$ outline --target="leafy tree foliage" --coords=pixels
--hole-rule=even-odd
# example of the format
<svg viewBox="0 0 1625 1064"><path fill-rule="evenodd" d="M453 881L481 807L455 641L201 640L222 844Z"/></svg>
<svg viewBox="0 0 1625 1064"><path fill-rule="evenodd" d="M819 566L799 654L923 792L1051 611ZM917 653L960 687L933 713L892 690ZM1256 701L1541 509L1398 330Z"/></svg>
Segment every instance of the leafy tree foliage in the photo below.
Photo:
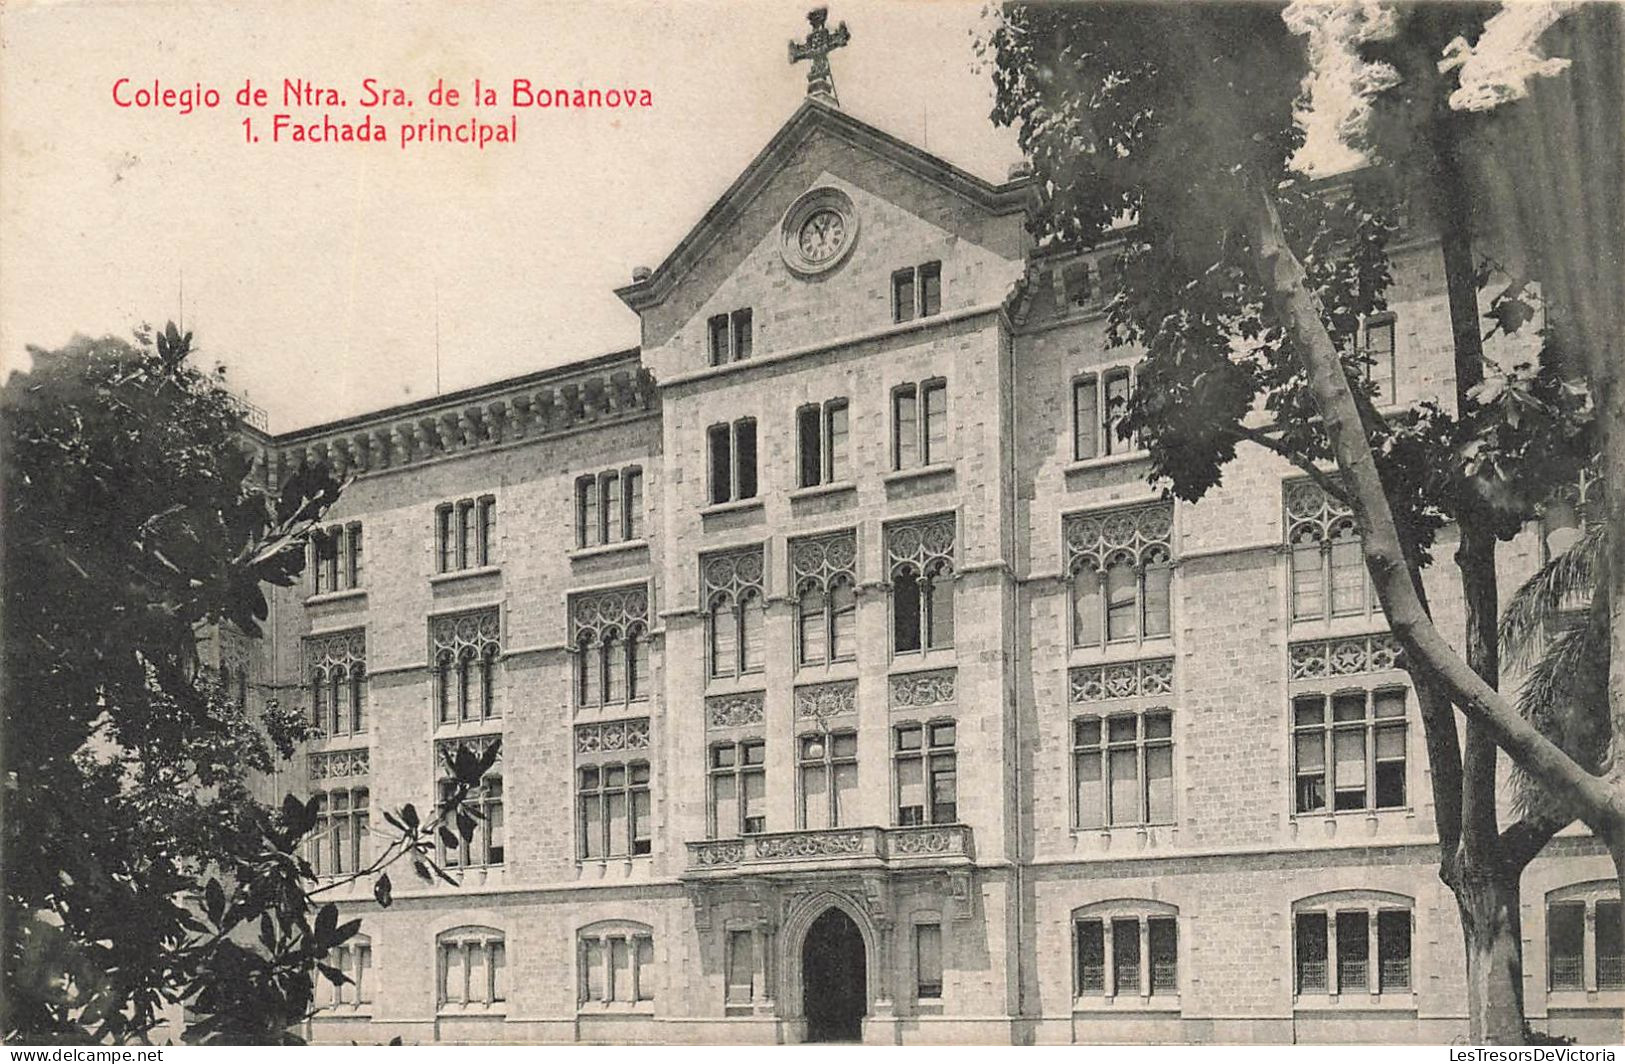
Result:
<svg viewBox="0 0 1625 1064"><path fill-rule="evenodd" d="M1383 13L1391 21L1371 51L1394 63L1359 139L1373 165L1335 182L1312 182L1289 166L1303 139L1297 123L1307 50L1278 5L1010 5L992 37L997 121L1013 125L1040 179L1039 238L1064 243L1121 242L1120 290L1109 306L1108 341L1146 353L1121 432L1147 446L1154 480L1193 502L1217 484L1240 443L1251 442L1281 456L1363 513L1356 483L1324 473L1334 458L1347 467L1338 432L1362 437L1397 538L1396 563L1413 596L1426 607L1420 576L1447 522L1463 530L1455 558L1467 597L1469 662L1492 686L1498 678L1494 545L1519 533L1553 485L1571 480L1597 448L1590 395L1556 325L1543 326L1539 359L1509 368L1486 362L1480 328L1511 333L1538 320L1536 298L1519 277L1494 296L1487 322L1479 316L1480 293L1494 270L1473 249L1482 221L1458 180L1482 119L1451 112L1436 58L1447 42L1482 25L1490 9L1475 5L1417 5ZM1449 704L1429 668L1413 669L1430 755L1444 877L1459 894L1470 964L1498 962L1503 1016L1473 1010L1475 1032L1514 1042L1522 1035L1518 957L1516 874L1567 818L1551 808L1501 834L1495 810L1495 743L1470 721L1465 766ZM1378 410L1358 337L1362 316L1385 309L1389 247L1404 213L1443 237L1456 352L1456 401ZM1343 390L1352 404L1346 417L1327 415L1326 390ZM1315 354L1328 356L1317 387Z"/></svg>
<svg viewBox="0 0 1625 1064"><path fill-rule="evenodd" d="M268 613L263 585L289 586L303 569L307 538L341 489L323 467L301 467L273 497L249 480L250 460L235 407L216 377L191 365L191 338L171 325L160 333L138 332L134 341L79 338L60 351L33 349L33 366L0 389L4 417L5 967L0 1023L7 1040L101 1041L143 1039L168 1006L185 1002L194 1018L189 1041L282 1042L311 1008L313 978L330 949L355 932L355 921L340 926L300 851L316 822L316 805L290 797L275 811L255 801L253 783L309 733L298 711L271 703L253 716L200 660L200 640L223 627L253 638ZM438 832L450 825L471 836L477 813L462 802L497 755L495 746L482 757L461 749L446 767L458 784L424 824L410 806L386 815L399 831L368 870L380 905L392 900L387 865L408 857L421 878L446 877L433 860Z"/></svg>

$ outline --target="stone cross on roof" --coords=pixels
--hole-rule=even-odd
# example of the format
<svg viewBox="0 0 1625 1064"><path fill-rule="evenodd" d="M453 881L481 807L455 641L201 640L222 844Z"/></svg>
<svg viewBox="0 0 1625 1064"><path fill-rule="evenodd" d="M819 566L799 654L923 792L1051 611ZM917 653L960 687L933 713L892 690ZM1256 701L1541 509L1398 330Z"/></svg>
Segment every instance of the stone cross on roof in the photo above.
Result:
<svg viewBox="0 0 1625 1064"><path fill-rule="evenodd" d="M789 41L789 57L792 64L804 59L810 60L807 91L808 95L822 97L839 107L828 57L829 52L848 43L850 35L844 20L832 31L826 29L827 7L820 6L808 12L807 18L812 28L805 42Z"/></svg>

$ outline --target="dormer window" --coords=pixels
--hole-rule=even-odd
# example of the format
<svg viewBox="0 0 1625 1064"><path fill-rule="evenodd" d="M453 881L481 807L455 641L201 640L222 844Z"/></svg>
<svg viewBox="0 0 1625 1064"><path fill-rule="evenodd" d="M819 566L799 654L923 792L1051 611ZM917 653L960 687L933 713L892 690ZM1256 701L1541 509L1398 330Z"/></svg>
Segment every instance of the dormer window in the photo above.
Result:
<svg viewBox="0 0 1625 1064"><path fill-rule="evenodd" d="M749 307L711 316L708 322L709 350L710 364L715 366L750 358L752 352L753 328L752 311Z"/></svg>
<svg viewBox="0 0 1625 1064"><path fill-rule="evenodd" d="M914 267L905 268L894 272L892 279L892 299L894 322L904 322L939 313L941 309L941 261L933 261Z"/></svg>

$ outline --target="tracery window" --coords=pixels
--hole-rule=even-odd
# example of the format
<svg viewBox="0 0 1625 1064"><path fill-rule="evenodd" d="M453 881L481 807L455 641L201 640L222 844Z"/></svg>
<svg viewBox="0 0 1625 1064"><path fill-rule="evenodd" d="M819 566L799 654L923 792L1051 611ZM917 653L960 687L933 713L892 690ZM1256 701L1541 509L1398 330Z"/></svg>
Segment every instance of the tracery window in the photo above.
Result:
<svg viewBox="0 0 1625 1064"><path fill-rule="evenodd" d="M436 938L438 961L438 1000L441 1006L490 1008L504 1004L507 998L507 963L504 933L494 927L466 926L444 932Z"/></svg>
<svg viewBox="0 0 1625 1064"><path fill-rule="evenodd" d="M1361 534L1352 510L1311 480L1288 483L1284 489L1288 548L1290 552L1292 621L1303 621L1366 615L1377 606L1364 560Z"/></svg>
<svg viewBox="0 0 1625 1064"><path fill-rule="evenodd" d="M364 630L355 629L306 638L304 645L311 702L311 718L313 726L328 736L365 733L368 727Z"/></svg>
<svg viewBox="0 0 1625 1064"><path fill-rule="evenodd" d="M793 541L789 549L797 607L796 628L797 664L803 666L854 660L856 655L856 535L850 530L825 536Z"/></svg>
<svg viewBox="0 0 1625 1064"><path fill-rule="evenodd" d="M886 527L888 578L892 593L892 647L894 655L951 647L954 641L955 535L955 515L946 514L891 524Z"/></svg>
<svg viewBox="0 0 1625 1064"><path fill-rule="evenodd" d="M706 604L708 674L712 677L725 677L760 672L764 667L765 593L762 547L751 548L701 557L703 600Z"/></svg>
<svg viewBox="0 0 1625 1064"><path fill-rule="evenodd" d="M1166 637L1171 633L1172 535L1172 504L1159 504L1095 514L1074 515L1065 521L1064 536L1071 593L1072 645L1082 647Z"/></svg>
<svg viewBox="0 0 1625 1064"><path fill-rule="evenodd" d="M434 665L434 694L437 722L442 725L487 720L501 716L501 705L498 695L500 648L500 616L495 608L432 617L430 623L431 654Z"/></svg>
<svg viewBox="0 0 1625 1064"><path fill-rule="evenodd" d="M580 1005L619 1006L634 1006L654 1002L657 978L654 953L652 928L644 924L625 921L606 921L580 929L578 933L577 961L578 965L578 1001Z"/></svg>
<svg viewBox="0 0 1625 1064"><path fill-rule="evenodd" d="M576 705L583 708L620 706L647 699L650 683L648 587L642 584L575 595L570 598L571 644L575 651L575 681Z"/></svg>

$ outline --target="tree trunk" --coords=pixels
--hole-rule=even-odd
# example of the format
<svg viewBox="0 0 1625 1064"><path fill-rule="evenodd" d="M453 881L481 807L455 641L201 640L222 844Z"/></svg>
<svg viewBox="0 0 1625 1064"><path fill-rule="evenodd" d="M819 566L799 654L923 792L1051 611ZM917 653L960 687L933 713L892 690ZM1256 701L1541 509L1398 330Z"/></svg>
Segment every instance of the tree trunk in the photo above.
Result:
<svg viewBox="0 0 1625 1064"><path fill-rule="evenodd" d="M1525 1039L1518 873L1472 864L1460 870L1458 881L1453 884L1466 943L1467 965L1467 999L1470 1041L1482 1045L1524 1045Z"/></svg>

